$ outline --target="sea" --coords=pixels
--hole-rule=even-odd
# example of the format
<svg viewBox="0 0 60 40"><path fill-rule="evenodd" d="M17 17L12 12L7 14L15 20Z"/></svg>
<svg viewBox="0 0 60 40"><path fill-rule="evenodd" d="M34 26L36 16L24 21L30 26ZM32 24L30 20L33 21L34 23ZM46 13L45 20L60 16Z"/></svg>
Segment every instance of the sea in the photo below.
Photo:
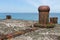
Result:
<svg viewBox="0 0 60 40"><path fill-rule="evenodd" d="M0 13L0 19L5 19L6 17L6 15L11 15L12 17L12 19L17 19L22 20L20 19L24 20L27 20L38 21L38 17L39 19L38 15L39 17L38 13ZM58 24L60 24L60 13L49 13L49 17L58 17Z"/></svg>

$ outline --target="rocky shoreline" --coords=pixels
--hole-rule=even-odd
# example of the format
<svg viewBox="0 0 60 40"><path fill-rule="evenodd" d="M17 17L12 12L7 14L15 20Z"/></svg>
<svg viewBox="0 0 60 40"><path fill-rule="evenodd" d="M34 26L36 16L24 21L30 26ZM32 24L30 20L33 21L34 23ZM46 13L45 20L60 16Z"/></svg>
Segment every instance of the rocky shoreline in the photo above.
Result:
<svg viewBox="0 0 60 40"><path fill-rule="evenodd" d="M37 30L26 33L22 35L18 36L14 38L9 39L12 40L59 40L60 36L60 24L55 24L57 25L53 28L38 28ZM23 30L31 28L30 26L32 25L32 27L34 23L37 23L37 21L32 21L20 20L15 20L9 19L11 20L1 20L0 23L0 36L2 34L6 35L5 34L13 33L17 31ZM7 40L9 40L8 38Z"/></svg>
<svg viewBox="0 0 60 40"><path fill-rule="evenodd" d="M30 28L29 26L33 24L34 22L33 21L29 21L19 20L3 20L1 21L0 22L0 32L4 34L8 34L8 33L16 31L23 30Z"/></svg>
<svg viewBox="0 0 60 40"><path fill-rule="evenodd" d="M25 34L11 39L12 40L60 40L60 29L59 24L58 27L52 28L49 29L48 27L48 29L44 28L42 28L44 29L40 28L37 30L30 32L29 32ZM59 29L57 28L59 27ZM56 25L57 27L57 24Z"/></svg>

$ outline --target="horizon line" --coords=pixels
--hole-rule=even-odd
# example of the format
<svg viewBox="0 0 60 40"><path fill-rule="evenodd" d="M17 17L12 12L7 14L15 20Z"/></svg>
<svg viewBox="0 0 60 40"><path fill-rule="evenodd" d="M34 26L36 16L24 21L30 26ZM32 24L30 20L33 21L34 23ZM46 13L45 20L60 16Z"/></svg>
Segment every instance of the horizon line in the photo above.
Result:
<svg viewBox="0 0 60 40"><path fill-rule="evenodd" d="M37 13L37 12L15 12L15 13ZM14 12L0 12L0 13L8 13L9 14L9 13L14 13ZM60 13L60 12L49 12L49 13ZM39 13L39 12L38 12Z"/></svg>

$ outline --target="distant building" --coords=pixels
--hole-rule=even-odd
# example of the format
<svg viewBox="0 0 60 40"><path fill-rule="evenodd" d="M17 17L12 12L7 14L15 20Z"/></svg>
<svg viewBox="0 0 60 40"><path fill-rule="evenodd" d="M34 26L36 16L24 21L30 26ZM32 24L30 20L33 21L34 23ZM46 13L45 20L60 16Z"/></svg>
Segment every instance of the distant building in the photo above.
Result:
<svg viewBox="0 0 60 40"><path fill-rule="evenodd" d="M42 24L48 24L49 22L49 13L50 9L49 6L41 6L38 8L39 14L39 23Z"/></svg>

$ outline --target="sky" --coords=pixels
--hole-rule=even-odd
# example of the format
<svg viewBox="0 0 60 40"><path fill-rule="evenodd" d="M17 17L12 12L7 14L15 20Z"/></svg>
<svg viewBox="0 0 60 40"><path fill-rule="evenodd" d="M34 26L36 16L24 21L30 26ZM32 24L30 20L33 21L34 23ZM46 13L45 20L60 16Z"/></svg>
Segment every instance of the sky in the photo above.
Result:
<svg viewBox="0 0 60 40"><path fill-rule="evenodd" d="M33 13L38 12L38 7L44 5L48 5L50 8L50 12L60 13L60 0L0 0L0 12L3 13L17 13L15 12L22 13L26 13L30 12Z"/></svg>

